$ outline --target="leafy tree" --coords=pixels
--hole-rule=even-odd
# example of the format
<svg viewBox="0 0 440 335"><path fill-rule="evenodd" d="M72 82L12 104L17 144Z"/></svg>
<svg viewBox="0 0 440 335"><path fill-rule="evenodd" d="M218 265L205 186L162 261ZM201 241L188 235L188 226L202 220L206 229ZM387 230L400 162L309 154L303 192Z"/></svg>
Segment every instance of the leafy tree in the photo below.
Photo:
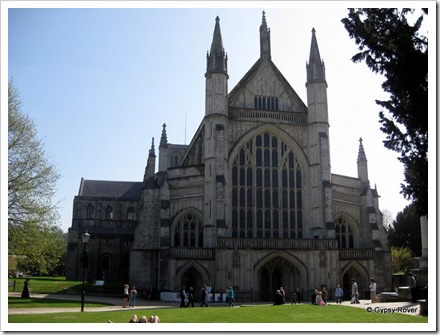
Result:
<svg viewBox="0 0 440 335"><path fill-rule="evenodd" d="M22 105L18 90L10 80L8 87L8 254L19 256L20 260L18 266L27 271L40 274L48 274L59 262L64 250L63 241L60 236L57 224L59 216L57 206L52 204L52 198L55 192L56 183L60 177L54 165L49 162L45 154L43 142L37 138L37 133L33 121L27 116L22 113Z"/></svg>
<svg viewBox="0 0 440 335"><path fill-rule="evenodd" d="M352 39L354 38L360 52L352 57L353 62L365 61L368 67L375 73L383 74L386 80L381 84L384 91L390 94L389 101L375 101L383 110L379 114L380 129L387 135L383 146L400 154L399 160L404 164L404 181L401 185L401 192L406 199L413 200L420 216L427 215L428 211L428 38L420 33L424 16L428 15L428 9L423 9L419 16L415 18L415 22L412 26L408 20L414 18L415 10L411 9L381 8L370 8L368 9L349 9L348 17L341 20ZM388 110L388 116L384 114L383 109Z"/></svg>
<svg viewBox="0 0 440 335"><path fill-rule="evenodd" d="M393 274L404 273L406 273L409 269L410 265L412 262L412 253L410 249L406 247L391 247L392 268Z"/></svg>
<svg viewBox="0 0 440 335"><path fill-rule="evenodd" d="M412 254L416 256L421 256L421 235L420 218L417 212L415 204L412 204L405 207L403 211L398 213L395 220L392 225L387 231L387 236L389 245L393 247L405 247L411 250Z"/></svg>

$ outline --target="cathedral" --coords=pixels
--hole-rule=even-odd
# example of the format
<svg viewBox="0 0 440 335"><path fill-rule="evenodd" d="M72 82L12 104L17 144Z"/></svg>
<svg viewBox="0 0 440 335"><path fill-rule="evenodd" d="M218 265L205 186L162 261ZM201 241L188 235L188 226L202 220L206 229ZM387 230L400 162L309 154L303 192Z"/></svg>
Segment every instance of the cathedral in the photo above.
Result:
<svg viewBox="0 0 440 335"><path fill-rule="evenodd" d="M223 46L219 17L215 19L213 38L206 65L205 114L189 145L168 143L165 123L158 146L158 160L153 138L142 181L134 182L81 179L78 195L74 197L72 224L68 234L66 276L68 280L81 280L85 268L86 280L124 281L139 288L153 287L162 292L177 292L182 285L194 287L196 293L204 284L217 292L232 285L238 292L251 292L253 301L271 301L274 293L281 285L289 295L298 286L308 300L310 289L326 286L329 292L339 284L349 296L351 289L351 279L357 280L361 297L365 297L370 279L375 277L379 292L391 288L391 256L379 206L377 189L370 186L366 154L360 138L357 162L357 178L331 173L330 140L325 67L320 55L315 29L311 30L311 46L305 74L307 99L304 103L271 59L271 33L263 11L262 22L259 28L260 54L257 60L232 90L228 90L228 59ZM86 253L81 237L86 231L91 234Z"/></svg>

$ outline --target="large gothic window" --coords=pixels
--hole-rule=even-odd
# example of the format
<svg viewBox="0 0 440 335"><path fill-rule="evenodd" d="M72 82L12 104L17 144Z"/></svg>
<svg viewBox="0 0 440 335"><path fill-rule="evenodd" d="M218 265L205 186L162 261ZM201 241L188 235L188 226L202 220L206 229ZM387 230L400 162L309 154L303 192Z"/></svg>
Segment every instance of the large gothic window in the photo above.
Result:
<svg viewBox="0 0 440 335"><path fill-rule="evenodd" d="M198 218L190 213L182 216L179 221L176 225L174 232L174 247L203 247L203 235L202 226Z"/></svg>
<svg viewBox="0 0 440 335"><path fill-rule="evenodd" d="M232 179L232 237L251 238L271 238L294 239L303 237L302 214L302 172L301 167L292 150L277 136L265 132L264 134L258 135L252 139L239 149L237 156L233 159L231 175Z"/></svg>
<svg viewBox="0 0 440 335"><path fill-rule="evenodd" d="M335 229L336 237L338 241L338 246L343 249L348 248L354 248L354 241L353 232L351 226L341 217L335 220Z"/></svg>

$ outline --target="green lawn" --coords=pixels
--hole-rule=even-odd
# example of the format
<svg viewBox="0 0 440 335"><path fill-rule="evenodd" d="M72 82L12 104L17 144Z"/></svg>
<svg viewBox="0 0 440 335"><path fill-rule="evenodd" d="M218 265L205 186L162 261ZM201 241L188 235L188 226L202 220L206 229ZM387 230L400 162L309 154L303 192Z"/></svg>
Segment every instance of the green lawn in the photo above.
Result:
<svg viewBox="0 0 440 335"><path fill-rule="evenodd" d="M8 315L9 323L107 323L109 319L116 323L127 323L132 314L143 315L158 315L163 323L428 323L427 317L398 314L389 314L383 315L372 312L368 313L364 309L338 305L316 306L310 304L292 305L287 305L278 306L266 305L230 308L226 307L192 308L177 308L145 310L128 310L97 312L85 312L42 314Z"/></svg>
<svg viewBox="0 0 440 335"><path fill-rule="evenodd" d="M323 307L309 304L293 305L288 304L280 306L264 305L229 308L217 305L207 308L178 308L147 310L129 310L123 309L115 311L93 312L87 312L87 307L104 306L106 305L86 302L85 307L85 312L72 312L44 314L30 314L8 315L9 323L107 323L109 319L116 323L127 323L132 314L136 313L139 317L143 315L158 315L163 323L302 323L428 323L428 317L399 314L386 314L368 313L364 309L338 305L330 305ZM31 277L30 286L33 293L55 293L59 294L66 293L79 293L82 289L82 282L76 281L66 281L64 277ZM9 308L40 308L55 307L59 308L78 307L78 302L63 301L50 299L35 299L9 298ZM15 280L16 286L15 291L20 292L23 286L24 278L9 278L10 282ZM107 283L107 293L113 290L119 294L121 283ZM86 292L93 292L92 283L86 283ZM103 294L102 291L95 294Z"/></svg>
<svg viewBox="0 0 440 335"><path fill-rule="evenodd" d="M66 281L65 277L33 277L25 278L21 277L17 278L8 278L9 283L15 283L15 292L21 292L22 290L25 279L29 279L29 283L32 293L55 294L80 294L82 290L82 281ZM120 282L106 282L106 293L117 293L119 294L124 283ZM97 295L104 294L103 289L97 289L93 287L93 283L85 281L85 288L86 292L92 292ZM13 287L8 287L9 291L13 291Z"/></svg>

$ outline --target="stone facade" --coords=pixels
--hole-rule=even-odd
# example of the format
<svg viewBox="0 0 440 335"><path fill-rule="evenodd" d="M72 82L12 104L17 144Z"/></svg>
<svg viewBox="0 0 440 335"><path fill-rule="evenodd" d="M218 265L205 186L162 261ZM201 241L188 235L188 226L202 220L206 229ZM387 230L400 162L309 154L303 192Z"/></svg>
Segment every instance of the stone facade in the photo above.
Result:
<svg viewBox="0 0 440 335"><path fill-rule="evenodd" d="M348 294L351 279L356 278L361 292L365 292L370 278L375 277L379 291L391 287L391 258L378 201L378 190L370 188L366 155L361 140L359 146L357 178L332 174L330 164L329 128L325 68L319 54L316 33L312 30L311 49L306 73L307 105L302 101L271 60L270 33L264 14L260 30L260 57L237 85L228 93L227 57L223 48L219 19L215 23L212 45L207 57L205 115L189 146L168 143L164 124L160 141L157 172L154 140L151 147L143 181L134 183L82 180L79 194L75 197L72 227L69 232L67 279L79 279L82 274L82 247L80 236L86 229L93 235L87 247L90 260L87 273L88 279L125 280L138 287L152 286L162 291L177 291L182 284L195 287L196 293L203 284L218 290L233 286L240 291L250 291L254 300L269 301L276 289L283 285L289 295L297 287L301 288L308 298L310 290L316 287L334 288L339 283Z"/></svg>

